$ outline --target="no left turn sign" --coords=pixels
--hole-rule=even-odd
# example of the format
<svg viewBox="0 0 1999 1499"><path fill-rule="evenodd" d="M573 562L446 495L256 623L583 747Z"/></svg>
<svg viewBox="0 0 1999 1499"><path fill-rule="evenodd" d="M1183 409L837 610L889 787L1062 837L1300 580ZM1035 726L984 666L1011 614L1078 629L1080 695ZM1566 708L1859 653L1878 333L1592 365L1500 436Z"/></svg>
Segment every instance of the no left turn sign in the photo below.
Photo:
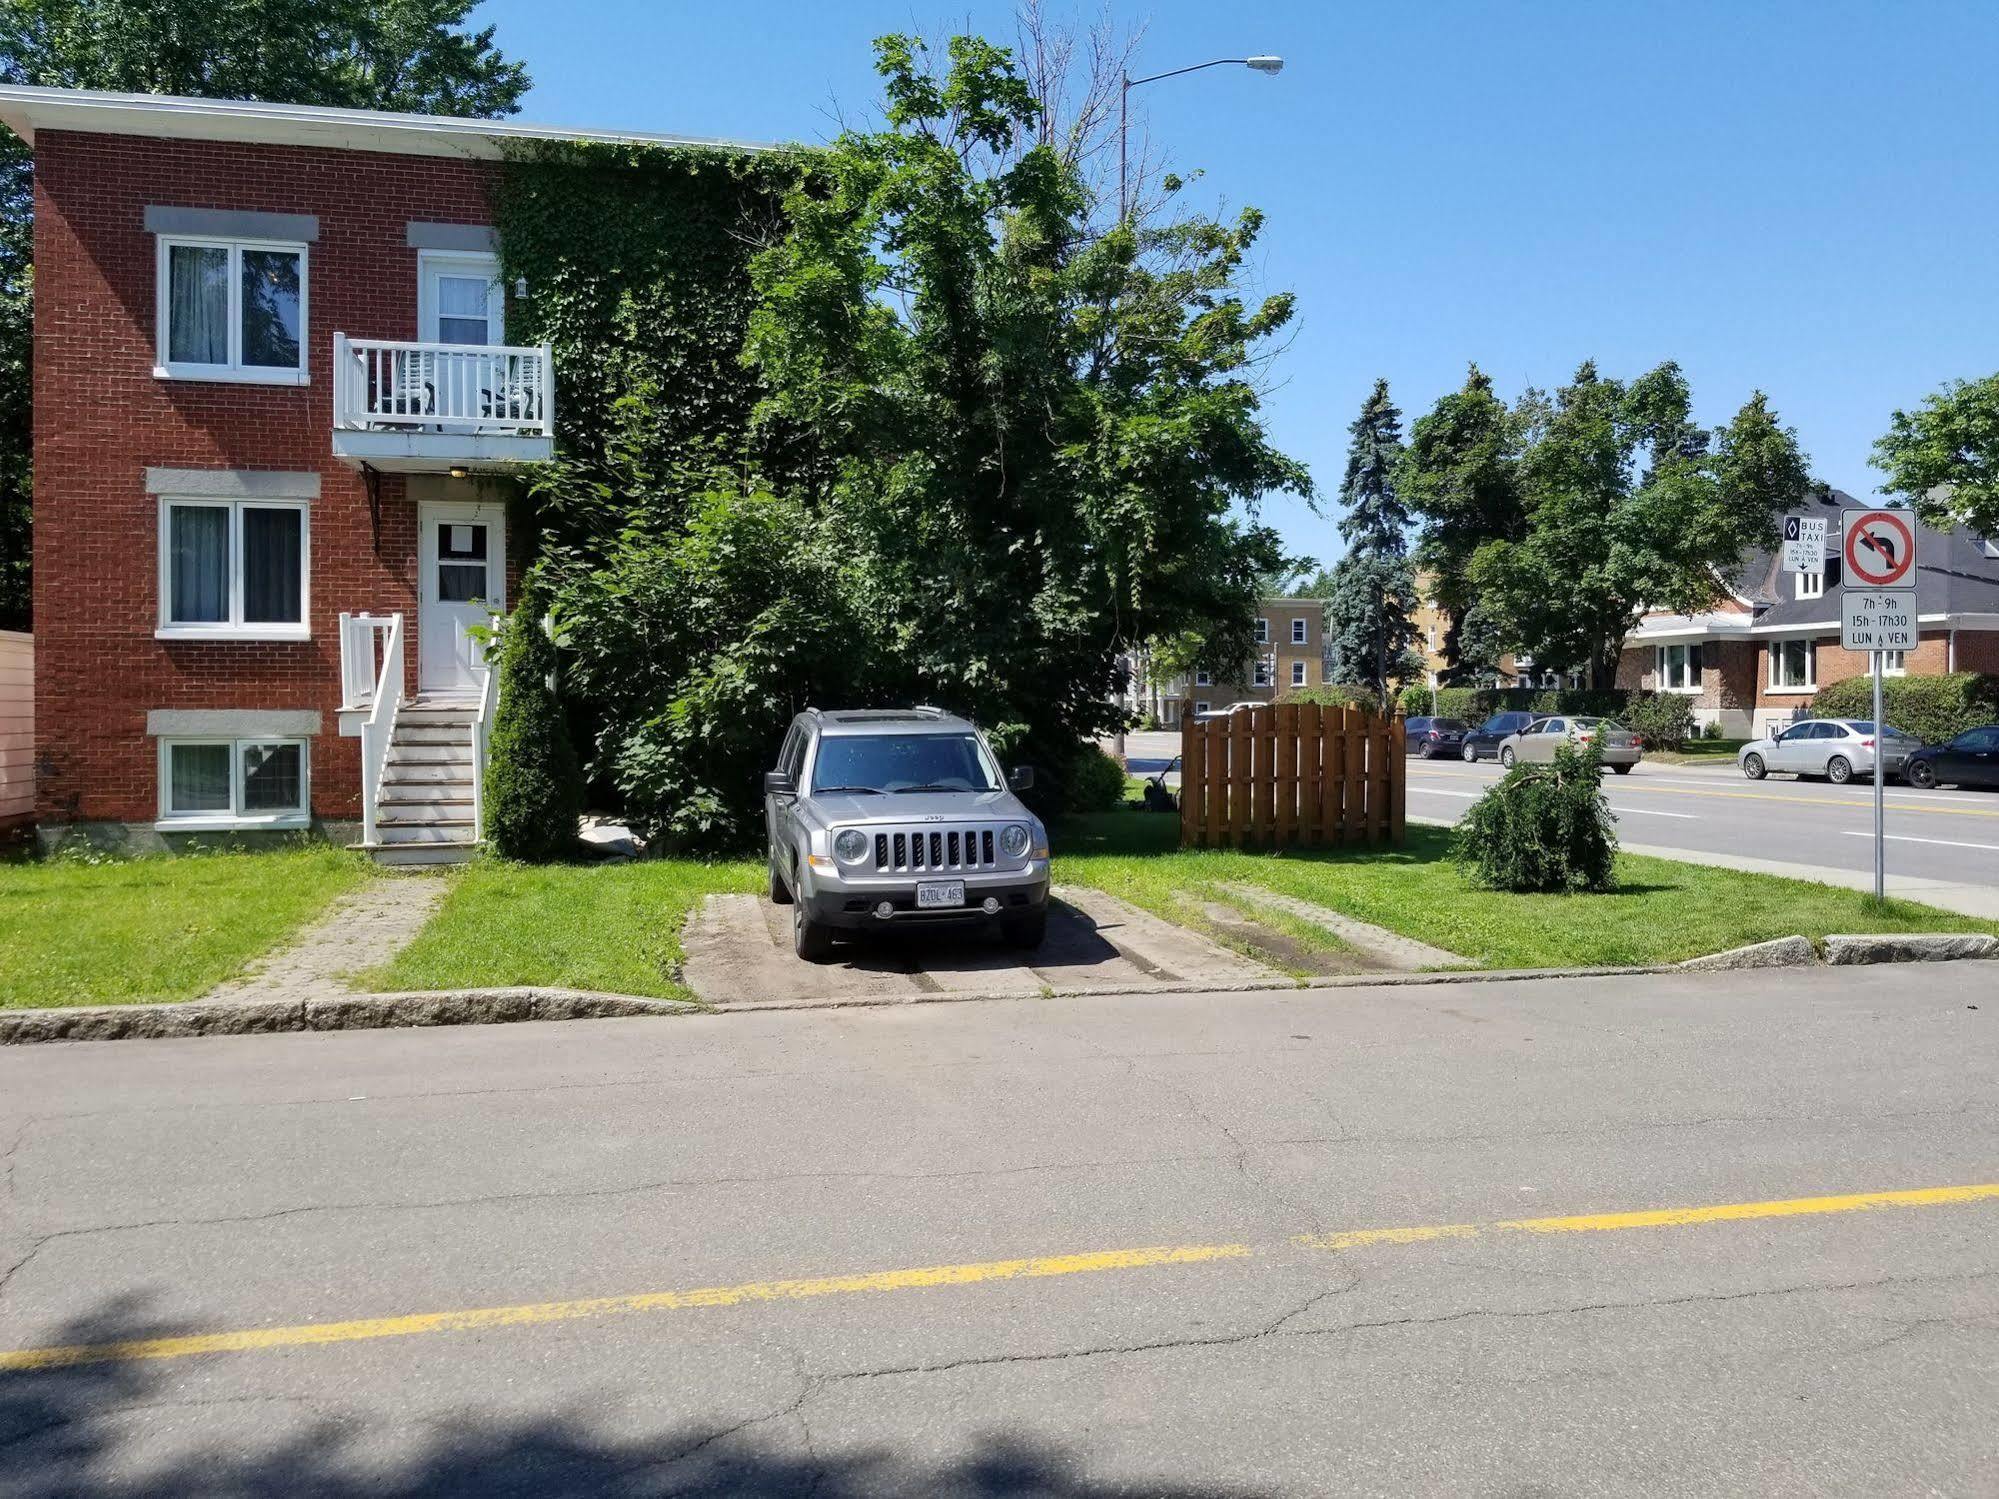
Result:
<svg viewBox="0 0 1999 1499"><path fill-rule="evenodd" d="M1906 581L1912 574L1915 557L1915 542L1912 528L1905 512L1881 509L1851 509L1843 511L1843 548L1847 585L1878 589L1893 587Z"/></svg>

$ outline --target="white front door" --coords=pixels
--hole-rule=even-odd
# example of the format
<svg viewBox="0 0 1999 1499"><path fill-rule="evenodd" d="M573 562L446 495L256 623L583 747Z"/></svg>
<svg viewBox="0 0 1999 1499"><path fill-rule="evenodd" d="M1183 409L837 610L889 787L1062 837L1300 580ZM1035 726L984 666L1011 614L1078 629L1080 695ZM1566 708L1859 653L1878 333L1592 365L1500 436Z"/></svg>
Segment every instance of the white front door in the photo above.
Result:
<svg viewBox="0 0 1999 1499"><path fill-rule="evenodd" d="M428 693L476 695L483 683L483 649L470 629L490 625L495 614L505 611L505 532L503 507L490 502L421 502L418 507L419 541L419 690Z"/></svg>

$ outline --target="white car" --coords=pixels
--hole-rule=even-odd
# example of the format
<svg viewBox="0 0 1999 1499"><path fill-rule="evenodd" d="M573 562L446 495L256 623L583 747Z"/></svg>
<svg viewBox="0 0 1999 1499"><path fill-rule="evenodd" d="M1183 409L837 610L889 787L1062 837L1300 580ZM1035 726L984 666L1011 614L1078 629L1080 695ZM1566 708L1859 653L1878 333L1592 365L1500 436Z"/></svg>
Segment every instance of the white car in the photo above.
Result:
<svg viewBox="0 0 1999 1499"><path fill-rule="evenodd" d="M1610 720L1598 717L1562 715L1542 718L1501 741L1497 758L1508 771L1517 763L1551 763L1557 747L1565 743L1578 748L1597 742L1602 763L1618 774L1628 774L1643 756L1643 738Z"/></svg>
<svg viewBox="0 0 1999 1499"><path fill-rule="evenodd" d="M1806 721L1744 745L1738 753L1738 765L1749 780L1760 780L1770 773L1791 773L1801 776L1822 776L1835 784L1845 784L1857 776L1872 777L1877 743L1873 721L1827 719ZM1921 739L1889 724L1881 746L1883 767L1888 775L1899 775L1909 755L1922 746Z"/></svg>

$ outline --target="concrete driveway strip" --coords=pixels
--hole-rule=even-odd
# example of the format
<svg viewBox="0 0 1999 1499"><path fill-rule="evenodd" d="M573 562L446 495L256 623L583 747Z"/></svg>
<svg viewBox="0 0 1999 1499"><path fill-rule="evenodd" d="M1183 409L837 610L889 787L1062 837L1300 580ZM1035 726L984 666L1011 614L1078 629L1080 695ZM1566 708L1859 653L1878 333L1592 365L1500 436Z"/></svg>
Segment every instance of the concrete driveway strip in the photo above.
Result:
<svg viewBox="0 0 1999 1499"><path fill-rule="evenodd" d="M1966 1190L1999 1183L1999 971L1969 963L1897 971L1837 970L1207 996L1154 995L501 1027L49 1046L0 1056L0 1350L376 1323L369 1337L286 1334L270 1347L0 1372L0 1494L668 1494L1981 1493L1999 1467L1999 1198ZM554 1317L531 1309L609 1296L644 1303ZM476 1325L423 1323L427 1313L516 1308Z"/></svg>

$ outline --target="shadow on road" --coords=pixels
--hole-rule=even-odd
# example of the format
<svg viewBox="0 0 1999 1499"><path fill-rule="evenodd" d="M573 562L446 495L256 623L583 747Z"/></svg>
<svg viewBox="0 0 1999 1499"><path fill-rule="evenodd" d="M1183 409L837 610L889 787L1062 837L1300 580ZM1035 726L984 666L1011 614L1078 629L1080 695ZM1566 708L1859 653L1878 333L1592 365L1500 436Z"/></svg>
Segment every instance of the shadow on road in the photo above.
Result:
<svg viewBox="0 0 1999 1499"><path fill-rule="evenodd" d="M1013 1436L989 1436L943 1465L908 1457L887 1444L811 1458L773 1445L782 1417L760 1436L757 1421L734 1433L674 1427L637 1440L598 1435L579 1414L553 1412L531 1420L431 1422L424 1446L410 1453L407 1426L380 1434L348 1412L313 1414L316 1401L274 1394L269 1406L290 1424L262 1418L247 1428L242 1414L263 1404L258 1395L221 1395L192 1373L273 1356L252 1354L173 1362L106 1362L45 1371L0 1373L0 1493L11 1499L95 1499L116 1495L197 1496L208 1499L448 1499L723 1496L853 1499L888 1494L1101 1499L1134 1491L1129 1484L1103 1485L1077 1476L1069 1451ZM46 1347L182 1336L196 1329L149 1318L142 1304L120 1299L42 1339ZM1146 1481L1142 1491L1166 1499L1255 1499L1256 1491ZM395 1390L377 1390L369 1404L394 1411ZM298 1390L300 1364L285 1364L283 1388ZM505 1356L467 1347L468 1359ZM329 1392L324 1407L337 1411L343 1397Z"/></svg>

